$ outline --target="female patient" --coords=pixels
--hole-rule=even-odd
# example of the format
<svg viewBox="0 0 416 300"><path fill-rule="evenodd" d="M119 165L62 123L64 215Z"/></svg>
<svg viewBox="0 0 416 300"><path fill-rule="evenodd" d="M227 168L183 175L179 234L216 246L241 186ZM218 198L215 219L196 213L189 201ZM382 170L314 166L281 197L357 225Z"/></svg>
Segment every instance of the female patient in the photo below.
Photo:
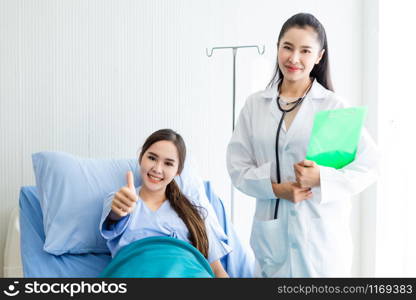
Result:
<svg viewBox="0 0 416 300"><path fill-rule="evenodd" d="M207 258L216 277L229 277L218 259L232 251L221 239L225 236L217 230L210 223L212 216L204 216L207 210L195 205L183 195L173 178L180 174L183 168L186 154L185 144L181 136L172 130L168 129L163 129L155 132L148 137L143 146L139 156L140 174L142 181L142 185L136 189L132 172L127 172L127 184L114 194L103 211L104 222L100 228L102 234L106 240L114 258L119 249L134 241L153 236L170 236L190 243L196 248Z"/></svg>

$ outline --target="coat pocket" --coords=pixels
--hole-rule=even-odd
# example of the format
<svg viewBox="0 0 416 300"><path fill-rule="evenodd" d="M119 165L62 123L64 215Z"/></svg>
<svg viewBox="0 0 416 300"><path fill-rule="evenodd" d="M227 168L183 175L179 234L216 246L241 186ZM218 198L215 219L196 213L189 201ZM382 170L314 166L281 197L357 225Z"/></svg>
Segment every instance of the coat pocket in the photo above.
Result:
<svg viewBox="0 0 416 300"><path fill-rule="evenodd" d="M264 221L254 220L252 230L250 241L250 244L253 250L262 272L268 277L273 276L281 267L284 263L287 257L287 231L278 219Z"/></svg>

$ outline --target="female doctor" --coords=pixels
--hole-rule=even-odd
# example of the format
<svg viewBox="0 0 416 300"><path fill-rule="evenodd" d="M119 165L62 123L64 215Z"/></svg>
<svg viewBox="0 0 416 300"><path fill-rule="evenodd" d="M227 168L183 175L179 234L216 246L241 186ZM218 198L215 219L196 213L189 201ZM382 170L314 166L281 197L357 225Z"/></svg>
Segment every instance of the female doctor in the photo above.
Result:
<svg viewBox="0 0 416 300"><path fill-rule="evenodd" d="M250 95L242 109L232 137L227 149L227 168L234 186L244 193L257 199L250 241L256 257L257 277L349 277L352 260L352 242L349 229L350 198L363 190L376 180L378 157L376 146L367 131L363 129L356 156L354 161L341 169L320 166L305 158L315 115L318 111L342 108L346 106L333 91L329 70L327 37L322 24L311 14L300 13L293 16L284 23L279 35L277 45L277 60L275 73L266 90Z"/></svg>

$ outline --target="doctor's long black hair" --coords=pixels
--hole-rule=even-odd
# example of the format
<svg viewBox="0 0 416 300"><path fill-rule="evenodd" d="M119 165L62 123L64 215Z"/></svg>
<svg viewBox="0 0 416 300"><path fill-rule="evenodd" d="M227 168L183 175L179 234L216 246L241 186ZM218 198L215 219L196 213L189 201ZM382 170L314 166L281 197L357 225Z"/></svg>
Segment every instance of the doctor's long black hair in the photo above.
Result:
<svg viewBox="0 0 416 300"><path fill-rule="evenodd" d="M294 27L304 28L308 26L314 29L318 36L318 40L321 46L321 50L323 49L325 50L322 58L319 63L315 65L311 72L310 76L314 78L323 86L327 89L333 91L334 90L330 74L329 60L328 57L328 45L326 33L324 28L322 24L312 14L304 13L298 13L287 20L283 25L279 34L277 45L277 49L281 39L288 30ZM277 84L279 80L283 78L283 75L279 67L277 59L274 74L271 79L267 86L269 88Z"/></svg>
<svg viewBox="0 0 416 300"><path fill-rule="evenodd" d="M207 259L208 257L209 243L206 230L203 213L205 213L204 208L193 205L181 191L175 181L174 179L167 185L165 194L172 207L188 228L190 235L189 239L194 247L198 249ZM150 146L159 141L170 141L176 146L178 154L178 175L182 172L184 165L186 154L186 147L183 138L176 132L170 129L161 129L151 134L146 140L142 147L139 157L139 162L141 162L143 156Z"/></svg>

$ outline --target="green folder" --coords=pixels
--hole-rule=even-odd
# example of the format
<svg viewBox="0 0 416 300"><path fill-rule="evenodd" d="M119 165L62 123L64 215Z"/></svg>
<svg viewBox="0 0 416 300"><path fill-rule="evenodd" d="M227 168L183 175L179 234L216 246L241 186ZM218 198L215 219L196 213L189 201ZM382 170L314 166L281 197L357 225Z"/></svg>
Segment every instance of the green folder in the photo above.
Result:
<svg viewBox="0 0 416 300"><path fill-rule="evenodd" d="M339 169L351 163L355 158L362 129L367 111L367 107L353 107L341 109L320 111L315 116L314 123L307 153L306 159L314 161L319 165Z"/></svg>

